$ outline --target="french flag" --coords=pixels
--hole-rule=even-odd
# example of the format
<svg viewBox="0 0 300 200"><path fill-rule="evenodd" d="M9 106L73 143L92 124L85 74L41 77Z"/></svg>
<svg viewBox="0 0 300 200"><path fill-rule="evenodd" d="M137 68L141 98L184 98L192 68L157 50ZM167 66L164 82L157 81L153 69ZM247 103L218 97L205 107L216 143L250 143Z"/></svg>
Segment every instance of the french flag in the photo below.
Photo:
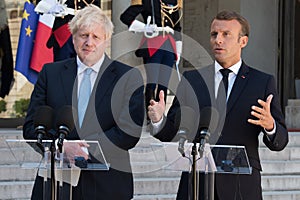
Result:
<svg viewBox="0 0 300 200"><path fill-rule="evenodd" d="M35 40L32 54L31 59L30 68L38 72L40 72L44 64L51 62L53 62L53 50L51 47L50 49L46 46L47 42L51 35L54 22L55 18L56 17L51 14L44 14L39 16L39 20L37 28Z"/></svg>

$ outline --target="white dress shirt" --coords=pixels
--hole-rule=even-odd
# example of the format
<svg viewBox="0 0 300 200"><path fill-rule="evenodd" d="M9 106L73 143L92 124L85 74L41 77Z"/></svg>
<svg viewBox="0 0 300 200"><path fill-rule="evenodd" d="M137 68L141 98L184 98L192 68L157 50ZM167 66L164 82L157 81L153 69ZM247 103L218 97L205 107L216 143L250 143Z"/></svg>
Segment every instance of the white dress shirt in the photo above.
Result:
<svg viewBox="0 0 300 200"><path fill-rule="evenodd" d="M90 73L91 87L91 92L93 89L93 87L95 83L97 76L100 70L100 68L103 63L105 56L103 55L98 62L94 65L88 68L92 68L93 69L91 75ZM84 74L85 69L89 67L87 66L81 62L78 56L77 55L76 61L77 59L77 64L78 68L77 72L78 82L78 87L77 94L79 97L79 91L80 85L82 81Z"/></svg>

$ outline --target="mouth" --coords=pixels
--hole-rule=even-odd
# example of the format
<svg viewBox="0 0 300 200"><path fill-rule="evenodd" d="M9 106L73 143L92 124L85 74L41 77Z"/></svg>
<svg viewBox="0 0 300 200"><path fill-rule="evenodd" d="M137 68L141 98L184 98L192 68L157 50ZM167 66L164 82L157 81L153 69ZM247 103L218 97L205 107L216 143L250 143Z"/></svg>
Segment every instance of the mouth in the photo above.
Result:
<svg viewBox="0 0 300 200"><path fill-rule="evenodd" d="M217 47L213 49L215 53L220 53L224 51L224 49L219 47Z"/></svg>
<svg viewBox="0 0 300 200"><path fill-rule="evenodd" d="M92 52L92 50L90 49L83 49L83 52L90 53L88 52Z"/></svg>

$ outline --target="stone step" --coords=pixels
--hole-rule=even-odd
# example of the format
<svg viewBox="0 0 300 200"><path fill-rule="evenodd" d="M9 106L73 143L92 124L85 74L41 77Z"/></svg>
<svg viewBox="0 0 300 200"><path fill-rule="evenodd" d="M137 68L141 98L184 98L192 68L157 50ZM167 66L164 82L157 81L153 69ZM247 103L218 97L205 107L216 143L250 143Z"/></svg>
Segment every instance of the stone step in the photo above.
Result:
<svg viewBox="0 0 300 200"><path fill-rule="evenodd" d="M163 195L157 194L159 195L155 194L153 195L134 195L134 196L133 200L172 200L176 199L176 194L167 194Z"/></svg>
<svg viewBox="0 0 300 200"><path fill-rule="evenodd" d="M300 175L278 175L276 176L262 176L262 185L263 191L278 191L282 190L283 191L300 191Z"/></svg>
<svg viewBox="0 0 300 200"><path fill-rule="evenodd" d="M170 198L176 196L178 185L179 185L180 177L175 178L135 178L134 182L135 186L135 195L136 199L142 199L155 198L153 199L160 198ZM295 193L299 193L300 183L300 175L294 176L287 176L281 175L283 176L262 176L262 186L264 193L264 195L267 199L267 196L272 195L272 197L276 196L280 199L284 199L281 196L289 195L290 196ZM148 189L151 188L151 190ZM290 198L285 198L288 199Z"/></svg>
<svg viewBox="0 0 300 200"><path fill-rule="evenodd" d="M261 160L284 160L286 161L291 160L295 161L296 160L300 160L300 148L297 148L288 146L283 150L278 152L276 151L272 151L266 147L260 147L259 152L259 153Z"/></svg>
<svg viewBox="0 0 300 200"><path fill-rule="evenodd" d="M42 156L31 148L30 147L29 145L23 144L27 146L26 147L12 148L0 148L0 155L2 155L2 159L0 161L0 165L15 164L21 164L25 162L39 162L42 160Z"/></svg>
<svg viewBox="0 0 300 200"><path fill-rule="evenodd" d="M33 181L6 181L4 182L0 182L0 199L3 200L9 199L10 200L21 200L30 199L32 189L33 185Z"/></svg>
<svg viewBox="0 0 300 200"><path fill-rule="evenodd" d="M262 173L264 175L280 175L284 174L291 175L299 175L300 173L300 160L292 161L282 161L262 160L261 162L263 170Z"/></svg>
<svg viewBox="0 0 300 200"><path fill-rule="evenodd" d="M175 199L179 182L179 177L177 178L162 178L158 180L158 178L134 178L135 186L135 199L160 199L158 200ZM262 176L262 182L264 199L277 199L281 200L288 199L298 199L300 194L299 187L300 180L299 176L275 176L277 177ZM0 182L0 199L29 199L33 185L33 181L7 181L3 182ZM148 189L151 188L151 190Z"/></svg>
<svg viewBox="0 0 300 200"><path fill-rule="evenodd" d="M158 163L152 162L154 163L146 162L138 162L136 163L131 163L133 172L135 177L139 178L146 177L169 177L176 177L180 175L181 173L181 171L170 170L166 169L162 169L165 165Z"/></svg>
<svg viewBox="0 0 300 200"><path fill-rule="evenodd" d="M263 199L266 200L299 200L300 198L300 191L265 191L267 192L263 192Z"/></svg>
<svg viewBox="0 0 300 200"><path fill-rule="evenodd" d="M149 178L135 178L134 181L134 190L136 195L149 195L158 194L162 195L167 194L176 194L178 187L180 179L180 175L179 177L175 177L169 178L171 177Z"/></svg>
<svg viewBox="0 0 300 200"><path fill-rule="evenodd" d="M280 175L285 174L292 175L296 175L300 174L300 160L291 161L271 160L263 160L261 161L262 167L263 169L262 174L267 175ZM133 171L134 172L136 177L159 177L163 175L163 176L168 177L173 177L178 175L179 171L175 171L166 169L162 170L163 165L159 165L159 163L152 163L146 162L144 163L141 162L137 163L132 163L132 167Z"/></svg>
<svg viewBox="0 0 300 200"><path fill-rule="evenodd" d="M37 169L23 169L18 165L0 165L0 181L30 181L34 180L37 172Z"/></svg>
<svg viewBox="0 0 300 200"><path fill-rule="evenodd" d="M144 194L144 195L163 194L176 194L177 192L180 179L180 176L172 178L168 177L154 178L135 178L134 181L135 194L139 195ZM298 191L300 188L300 175L282 175L280 176L262 176L262 185L263 191ZM148 189L151 188L151 190Z"/></svg>
<svg viewBox="0 0 300 200"><path fill-rule="evenodd" d="M263 192L263 199L266 200L299 200L300 198L300 192L296 191L281 191L277 192ZM134 200L173 200L177 197L176 196L175 194L169 194L165 195L136 195L134 196Z"/></svg>

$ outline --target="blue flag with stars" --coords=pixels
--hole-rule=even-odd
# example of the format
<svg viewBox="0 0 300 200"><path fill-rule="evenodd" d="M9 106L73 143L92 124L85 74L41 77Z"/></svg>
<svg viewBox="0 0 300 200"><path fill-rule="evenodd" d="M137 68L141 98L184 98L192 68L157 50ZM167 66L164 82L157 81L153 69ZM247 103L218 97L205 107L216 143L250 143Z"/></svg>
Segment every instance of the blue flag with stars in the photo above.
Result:
<svg viewBox="0 0 300 200"><path fill-rule="evenodd" d="M37 80L38 74L39 73L30 68L30 63L32 51L34 44L35 36L38 23L39 15L34 11L35 5L28 0L25 1L23 15L22 19L19 39L16 58L16 63L15 70L21 73L33 84L35 84Z"/></svg>

